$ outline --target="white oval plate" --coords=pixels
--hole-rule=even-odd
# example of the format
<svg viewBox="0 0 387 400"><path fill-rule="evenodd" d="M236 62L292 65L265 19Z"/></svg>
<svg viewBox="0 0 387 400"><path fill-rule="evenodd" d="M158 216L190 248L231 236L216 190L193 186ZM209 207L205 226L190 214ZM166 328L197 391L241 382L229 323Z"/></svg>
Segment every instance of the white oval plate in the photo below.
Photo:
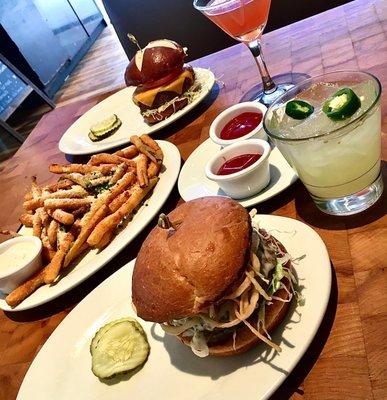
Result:
<svg viewBox="0 0 387 400"><path fill-rule="evenodd" d="M68 128L59 141L59 147L60 151L67 154L78 155L96 153L110 149L130 142L130 135L147 134L151 134L165 127L181 117L192 109L204 99L210 91L215 81L214 75L210 70L201 68L194 68L196 79L201 85L200 93L197 98L185 107L174 114L165 120L153 125L149 125L145 123L139 109L132 101L132 97L135 87L127 87L115 93L102 101L93 107L84 114ZM102 119L106 118L115 113L123 123L115 134L99 142L92 142L88 137L88 133L91 126Z"/></svg>
<svg viewBox="0 0 387 400"><path fill-rule="evenodd" d="M157 141L159 144L164 154L164 168L160 174L160 179L151 195L135 214L132 220L113 240L108 246L99 253L95 250L90 250L69 273L61 278L58 283L52 286L46 285L41 287L15 308L10 308L5 301L5 297L0 291L0 309L7 311L20 311L30 309L52 300L76 286L100 269L135 238L153 218L159 211L167 199L175 184L180 167L181 159L178 148L170 142L162 141Z"/></svg>
<svg viewBox="0 0 387 400"><path fill-rule="evenodd" d="M107 322L126 316L135 316L131 306L131 277L134 261L129 263L107 279L92 292L63 320L44 345L30 366L17 396L17 400L30 400L38 395L41 400L66 400L70 399L95 400L113 400L122 399L141 400L158 399L255 400L267 398L284 380L297 363L310 344L320 324L328 302L331 285L330 260L324 244L318 234L305 224L293 219L268 215L259 215L260 225L273 233L282 242L293 257L306 256L295 266L303 288L302 293L305 298L305 305L296 307L296 312L291 311L283 323L273 335L274 342L281 343L282 352L276 355L264 344L242 355L223 358L198 358L175 338L164 334L159 326L140 320L147 334L151 349L149 359L141 370L131 378L123 377L121 381L113 380L111 384L103 383L92 374L89 345L96 331Z"/></svg>
<svg viewBox="0 0 387 400"><path fill-rule="evenodd" d="M178 181L178 189L182 198L187 201L202 197L218 195L227 196L219 187L217 183L208 179L205 174L205 165L212 156L222 148L210 139L208 139L195 149L184 164L180 173ZM269 158L271 180L268 186L256 195L243 199L236 200L245 207L249 207L267 200L278 194L284 190L297 180L298 176L290 166L280 152L276 146L271 151Z"/></svg>

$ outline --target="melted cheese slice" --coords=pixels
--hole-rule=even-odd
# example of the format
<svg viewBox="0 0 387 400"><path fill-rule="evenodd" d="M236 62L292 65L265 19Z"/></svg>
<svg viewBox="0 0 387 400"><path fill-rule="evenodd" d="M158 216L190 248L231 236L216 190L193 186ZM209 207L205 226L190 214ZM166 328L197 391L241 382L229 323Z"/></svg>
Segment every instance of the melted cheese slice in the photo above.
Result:
<svg viewBox="0 0 387 400"><path fill-rule="evenodd" d="M134 98L135 103L141 103L149 107L151 107L153 103L155 98L159 92L168 91L174 92L181 96L184 84L186 78L192 80L193 76L191 71L185 69L176 79L169 83L165 85L148 90L141 93L137 93Z"/></svg>

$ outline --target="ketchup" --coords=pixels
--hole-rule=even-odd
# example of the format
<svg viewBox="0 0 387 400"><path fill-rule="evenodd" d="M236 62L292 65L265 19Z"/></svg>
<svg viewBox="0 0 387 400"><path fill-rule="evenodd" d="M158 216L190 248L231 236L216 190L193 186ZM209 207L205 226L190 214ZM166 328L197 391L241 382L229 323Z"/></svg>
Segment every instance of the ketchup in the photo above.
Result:
<svg viewBox="0 0 387 400"><path fill-rule="evenodd" d="M232 158L226 161L218 170L217 175L227 175L235 173L240 171L250 166L256 162L261 156L261 154L244 154Z"/></svg>
<svg viewBox="0 0 387 400"><path fill-rule="evenodd" d="M220 133L220 138L224 140L230 140L239 138L249 133L255 129L260 123L262 121L263 115L260 111L256 112L245 112L235 117L228 122L224 127Z"/></svg>

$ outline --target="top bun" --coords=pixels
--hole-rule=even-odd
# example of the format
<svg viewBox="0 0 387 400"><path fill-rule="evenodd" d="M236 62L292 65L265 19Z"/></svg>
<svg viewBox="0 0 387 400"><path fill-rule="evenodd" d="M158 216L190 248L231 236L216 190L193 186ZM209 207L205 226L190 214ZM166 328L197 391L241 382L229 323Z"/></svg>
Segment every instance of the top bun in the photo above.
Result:
<svg viewBox="0 0 387 400"><path fill-rule="evenodd" d="M157 322L164 322L196 314L223 297L239 283L249 257L251 230L251 222L248 212L236 201L223 197L207 197L190 201L181 205L168 215L172 223L179 224L176 231L155 227L144 242L138 255L133 272L132 287L132 299L138 315L145 320Z"/></svg>
<svg viewBox="0 0 387 400"><path fill-rule="evenodd" d="M165 39L151 41L144 49L137 51L137 52L130 62L125 73L125 81L127 86L138 86L142 84L153 82L171 74L176 74L182 69L186 55L184 49L178 44L176 42Z"/></svg>

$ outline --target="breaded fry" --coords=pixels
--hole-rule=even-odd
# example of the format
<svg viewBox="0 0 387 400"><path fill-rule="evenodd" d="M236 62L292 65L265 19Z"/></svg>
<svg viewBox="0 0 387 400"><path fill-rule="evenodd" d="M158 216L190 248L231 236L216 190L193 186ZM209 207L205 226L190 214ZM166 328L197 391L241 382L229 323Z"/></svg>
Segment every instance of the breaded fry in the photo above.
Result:
<svg viewBox="0 0 387 400"><path fill-rule="evenodd" d="M83 198L89 195L89 193L82 187L78 185L74 186L70 189L61 190L44 195L41 197L45 200L47 199L60 198Z"/></svg>
<svg viewBox="0 0 387 400"><path fill-rule="evenodd" d="M158 162L162 162L164 156L162 151L160 147L155 140L152 139L149 135L145 134L144 134L140 136L140 138L144 144L145 144L149 147L155 152L156 158Z"/></svg>
<svg viewBox="0 0 387 400"><path fill-rule="evenodd" d="M11 230L3 229L5 230L0 230L0 234L13 237L16 237L23 236L17 232Z"/></svg>
<svg viewBox="0 0 387 400"><path fill-rule="evenodd" d="M149 164L147 171L147 174L149 179L155 176L158 176L162 164L160 163L161 164L154 163L152 160Z"/></svg>
<svg viewBox="0 0 387 400"><path fill-rule="evenodd" d="M72 211L73 216L76 218L80 216L82 216L88 211L89 207L87 206L83 206L79 208L74 210L75 211Z"/></svg>
<svg viewBox="0 0 387 400"><path fill-rule="evenodd" d="M36 213L38 213L40 218L42 222L42 226L47 229L50 222L50 218L48 214L44 208L42 207L41 207L36 210Z"/></svg>
<svg viewBox="0 0 387 400"><path fill-rule="evenodd" d="M47 236L50 244L55 250L57 243L57 235L59 227L59 223L54 219L52 219L48 227L47 232Z"/></svg>
<svg viewBox="0 0 387 400"><path fill-rule="evenodd" d="M66 174L75 172L84 174L89 173L96 171L100 172L104 175L109 174L117 165L113 164L97 166L82 164L66 164L68 165L51 164L49 168L50 172L57 174L65 173Z"/></svg>
<svg viewBox="0 0 387 400"><path fill-rule="evenodd" d="M111 241L114 235L114 229L111 230L106 232L102 237L100 241L95 247L96 248L100 250L101 250L107 246Z"/></svg>
<svg viewBox="0 0 387 400"><path fill-rule="evenodd" d="M103 205L107 205L116 197L121 193L130 185L134 182L136 178L133 172L127 172L117 183L102 194L91 206L90 213L85 217L85 221L91 218L98 209Z"/></svg>
<svg viewBox="0 0 387 400"><path fill-rule="evenodd" d="M32 198L35 199L39 198L40 197L42 193L42 189L38 186L37 181L37 180L36 176L32 176L31 190Z"/></svg>
<svg viewBox="0 0 387 400"><path fill-rule="evenodd" d="M131 213L140 203L143 199L157 183L158 179L157 177L150 179L148 187L144 188L138 187L129 198L117 211L110 215L106 217L100 222L97 225L92 232L86 242L91 246L96 246L99 242L104 234L108 231L114 229L121 221L125 217Z"/></svg>
<svg viewBox="0 0 387 400"><path fill-rule="evenodd" d="M129 198L133 192L133 187L130 189L126 190L113 199L109 204L109 208L112 213L118 210Z"/></svg>
<svg viewBox="0 0 387 400"><path fill-rule="evenodd" d="M73 182L72 181L68 179L64 179L61 177L59 181L45 186L43 189L48 191L51 192L55 192L59 190L68 189L69 189L73 186Z"/></svg>
<svg viewBox="0 0 387 400"><path fill-rule="evenodd" d="M127 147L117 151L114 153L113 154L118 156L126 158L131 159L138 155L139 152L138 151L135 145L131 145Z"/></svg>
<svg viewBox="0 0 387 400"><path fill-rule="evenodd" d="M44 269L37 273L31 278L15 289L7 296L5 300L10 307L15 307L31 294L38 288L44 284L44 280L43 277L44 273Z"/></svg>
<svg viewBox="0 0 387 400"><path fill-rule="evenodd" d="M136 162L137 167L136 169L137 177L140 187L145 187L148 185L149 181L147 173L147 166L148 158L145 154L141 154L137 157Z"/></svg>
<svg viewBox="0 0 387 400"><path fill-rule="evenodd" d="M24 200L23 207L26 211L33 211L40 207L43 207L44 203L44 199L42 198L33 198L33 199L25 201Z"/></svg>
<svg viewBox="0 0 387 400"><path fill-rule="evenodd" d="M52 260L56 253L56 243L55 245L55 249L51 244L50 244L48 236L42 236L42 257L44 261L44 262L48 263Z"/></svg>
<svg viewBox="0 0 387 400"><path fill-rule="evenodd" d="M67 232L62 241L59 245L58 249L50 264L44 269L43 280L44 278L44 283L49 284L53 283L58 275L63 263L65 255L69 252L70 247L74 240L74 236L71 232Z"/></svg>
<svg viewBox="0 0 387 400"><path fill-rule="evenodd" d="M158 161L156 152L150 147L143 142L142 141L137 135L134 135L130 137L130 141L137 147L138 151L144 154L154 162L156 163L160 162Z"/></svg>
<svg viewBox="0 0 387 400"><path fill-rule="evenodd" d="M39 238L41 237L42 229L42 221L38 212L36 212L33 216L33 236L35 236Z"/></svg>
<svg viewBox="0 0 387 400"><path fill-rule="evenodd" d="M110 179L109 184L111 185L115 184L118 180L122 178L127 171L128 169L128 167L126 163L122 163L118 165L113 175Z"/></svg>
<svg viewBox="0 0 387 400"><path fill-rule="evenodd" d="M26 192L24 196L24 201L32 200L33 198L31 191L27 192Z"/></svg>
<svg viewBox="0 0 387 400"><path fill-rule="evenodd" d="M125 163L129 168L133 168L137 167L133 160L129 160L129 159L118 156L119 155L105 153L101 153L99 154L93 155L90 160L90 165L94 165L96 166L102 164L114 164L118 165L122 163Z"/></svg>
<svg viewBox="0 0 387 400"><path fill-rule="evenodd" d="M48 199L44 200L44 207L47 209L57 209L74 210L80 207L87 205L89 205L91 201L89 198L57 198L53 199Z"/></svg>
<svg viewBox="0 0 387 400"><path fill-rule="evenodd" d="M32 227L33 225L33 216L31 214L23 213L19 218L20 223L27 227Z"/></svg>
<svg viewBox="0 0 387 400"><path fill-rule="evenodd" d="M58 222L64 225L70 225L74 223L74 215L61 209L58 209L54 210L49 210L47 211L50 216Z"/></svg>
<svg viewBox="0 0 387 400"><path fill-rule="evenodd" d="M77 238L67 254L64 261L64 267L67 267L73 260L79 256L83 245L94 228L107 214L110 211L106 205L102 205L95 213L87 222L82 228Z"/></svg>

